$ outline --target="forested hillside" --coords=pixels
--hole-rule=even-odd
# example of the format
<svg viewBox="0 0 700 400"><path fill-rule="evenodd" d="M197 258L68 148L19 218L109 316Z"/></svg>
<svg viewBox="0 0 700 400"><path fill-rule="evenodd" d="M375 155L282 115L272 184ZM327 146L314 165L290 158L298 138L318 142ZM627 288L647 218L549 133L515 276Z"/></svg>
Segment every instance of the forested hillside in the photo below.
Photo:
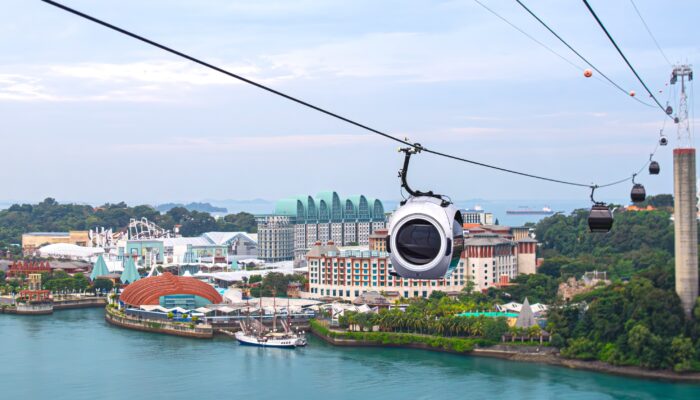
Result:
<svg viewBox="0 0 700 400"><path fill-rule="evenodd" d="M569 215L556 215L543 220L535 226L537 238L541 243L540 255L546 259L538 272L560 282L571 276L579 277L586 271L607 271L612 284L575 297L570 304L556 299L549 313L548 328L553 335L554 344L562 348L562 355L573 358L604 361L616 365L632 365L650 368L671 368L679 371L700 370L700 307L696 306L692 318L686 318L674 289L674 227L671 219L673 198L668 194L648 198L646 204L659 208L655 211L616 211L613 229L608 234L591 234L587 226L587 210L579 210Z"/></svg>
<svg viewBox="0 0 700 400"><path fill-rule="evenodd" d="M240 231L255 232L257 228L253 215L243 212L236 214L230 214L217 220L208 213L188 210L182 207L176 207L163 214L148 205L129 206L125 203L107 204L94 208L88 205L68 204L60 204L50 197L37 204L16 204L5 210L0 211L0 248L4 248L8 245L21 242L21 233L41 231L56 231L85 230L96 227L103 227L118 230L125 229L131 218L147 218L163 228L172 230L175 224L181 225L181 234L185 236L195 236L208 231Z"/></svg>
<svg viewBox="0 0 700 400"><path fill-rule="evenodd" d="M557 215L543 219L535 226L536 238L541 244L540 255L546 259L539 272L555 277L577 275L593 270L607 271L612 278L629 278L635 273L651 267L671 268L673 264L673 251L674 247L672 213L666 209L653 211L623 211L619 209L614 212L615 221L611 232L604 234L592 234L588 231L587 220L588 210L578 210L570 215ZM669 202L663 194L664 204Z"/></svg>

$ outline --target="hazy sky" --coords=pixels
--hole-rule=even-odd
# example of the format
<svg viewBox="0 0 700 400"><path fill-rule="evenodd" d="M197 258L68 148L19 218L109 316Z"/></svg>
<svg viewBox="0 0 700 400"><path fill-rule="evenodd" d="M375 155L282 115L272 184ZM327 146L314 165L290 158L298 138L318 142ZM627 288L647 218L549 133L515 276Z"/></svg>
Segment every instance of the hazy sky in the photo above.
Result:
<svg viewBox="0 0 700 400"><path fill-rule="evenodd" d="M584 78L581 70L568 65L471 1L299 1L65 0L68 5L392 134L406 136L429 147L501 166L587 183L615 180L632 173L645 161L657 140L664 116L656 109L644 107L600 80ZM400 198L397 172L402 161L396 144L208 70L34 0L5 0L0 15L0 112L3 166L0 170L0 200L35 201L51 195L62 201L162 202L206 199L276 198L334 189L345 195L360 193L386 199ZM453 198L524 199L573 199L588 196L588 191L511 176L424 154L414 159L410 181L414 187L448 194ZM530 0L527 4L610 77L646 100L643 90L579 0L536 1ZM590 1L644 79L665 104L670 70L627 0ZM694 62L698 57L700 3L693 1L666 2L639 0L635 2L671 60ZM513 1L481 0L580 66L580 62ZM666 125L672 144L658 153L661 176L639 178L650 193L672 192L671 150L675 141L675 126ZM601 191L599 198L626 198L629 184Z"/></svg>

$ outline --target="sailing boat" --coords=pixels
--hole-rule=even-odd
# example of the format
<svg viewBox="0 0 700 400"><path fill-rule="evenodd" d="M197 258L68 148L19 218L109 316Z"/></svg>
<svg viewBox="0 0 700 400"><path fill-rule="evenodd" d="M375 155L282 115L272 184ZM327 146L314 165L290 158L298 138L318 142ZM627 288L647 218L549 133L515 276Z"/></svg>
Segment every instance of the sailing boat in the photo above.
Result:
<svg viewBox="0 0 700 400"><path fill-rule="evenodd" d="M264 326L263 319L264 309L262 303L262 297L261 295L259 305L260 320L258 321L249 317L245 322L241 321L240 324L241 330L235 333L235 337L240 344L262 347L293 348L305 346L307 341L303 333L299 334L293 332L290 328L289 324L282 324L284 328L284 332L276 332L276 298L273 302L273 328L271 331Z"/></svg>

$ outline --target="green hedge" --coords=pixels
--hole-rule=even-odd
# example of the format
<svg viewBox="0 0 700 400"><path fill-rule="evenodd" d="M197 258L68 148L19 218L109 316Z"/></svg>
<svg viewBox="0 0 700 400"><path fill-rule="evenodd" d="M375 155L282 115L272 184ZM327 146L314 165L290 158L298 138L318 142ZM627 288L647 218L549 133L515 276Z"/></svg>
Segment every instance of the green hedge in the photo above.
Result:
<svg viewBox="0 0 700 400"><path fill-rule="evenodd" d="M346 339L360 341L367 343L387 345L405 345L422 344L432 348L440 349L462 353L473 351L476 345L488 345L492 343L482 339L443 337L427 335L421 335L405 333L383 332L339 332L330 330L320 322L312 319L310 323L312 331L323 336L335 339Z"/></svg>

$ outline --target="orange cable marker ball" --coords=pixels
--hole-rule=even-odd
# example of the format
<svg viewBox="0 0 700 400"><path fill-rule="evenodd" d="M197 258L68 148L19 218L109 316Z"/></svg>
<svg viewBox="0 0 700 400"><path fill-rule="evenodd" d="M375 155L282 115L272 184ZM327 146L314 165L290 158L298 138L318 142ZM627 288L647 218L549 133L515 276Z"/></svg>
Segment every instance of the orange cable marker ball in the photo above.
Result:
<svg viewBox="0 0 700 400"><path fill-rule="evenodd" d="M591 69L585 69L584 71L584 75L586 78L590 78L591 77L593 73Z"/></svg>
<svg viewBox="0 0 700 400"><path fill-rule="evenodd" d="M629 93L630 96L633 97L636 95L635 91L633 90L632 89Z"/></svg>

